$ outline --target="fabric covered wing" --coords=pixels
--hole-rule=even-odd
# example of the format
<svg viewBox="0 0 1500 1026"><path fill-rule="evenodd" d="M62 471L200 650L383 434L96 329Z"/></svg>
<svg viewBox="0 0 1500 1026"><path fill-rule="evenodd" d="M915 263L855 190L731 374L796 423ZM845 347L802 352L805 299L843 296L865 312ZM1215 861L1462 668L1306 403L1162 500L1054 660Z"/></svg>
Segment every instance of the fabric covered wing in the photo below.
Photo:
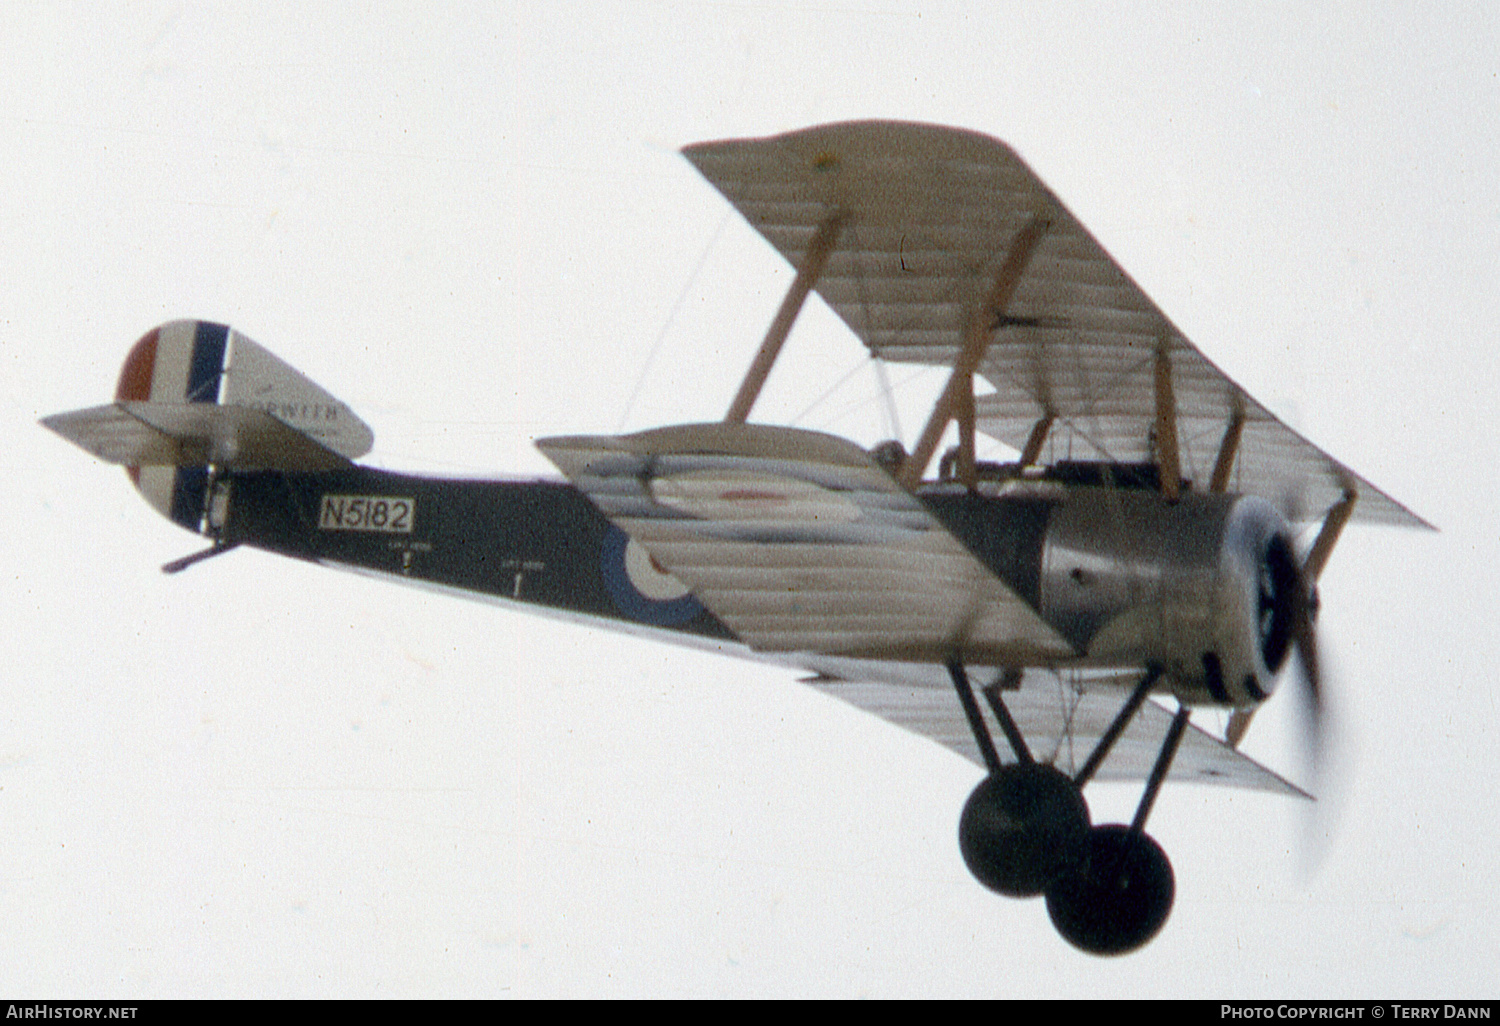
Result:
<svg viewBox="0 0 1500 1026"><path fill-rule="evenodd" d="M921 124L869 121L822 126L775 137L703 143L682 152L793 265L800 267L817 228L833 215L843 222L816 290L878 357L898 361L950 364L1018 236L1032 224L1045 226L993 334L979 372L997 391L977 400L978 429L1019 451L1038 420L1055 417L1050 439L1057 452L1121 462L1151 460L1158 351L1170 359L1182 473L1205 489L1230 422L1242 420L1243 430L1232 488L1280 503L1293 497L1304 516L1317 517L1353 489L1361 496L1353 516L1368 522L1427 527L1426 523L1281 423L1195 349L1008 146L978 133Z"/></svg>
<svg viewBox="0 0 1500 1026"><path fill-rule="evenodd" d="M606 516L634 538L753 650L770 653L799 652L902 661L940 661L956 651L994 664L1043 664L1073 656L1071 647L860 448L844 440L816 432L759 425L707 424L665 428L622 437L571 437L540 440L538 446Z"/></svg>
<svg viewBox="0 0 1500 1026"><path fill-rule="evenodd" d="M1127 697L1135 677L1061 675L1043 671L1027 671L1018 690L1004 692L1005 701L1037 760L1049 762L1071 775L1083 764ZM935 740L982 766L983 762L952 687L855 682L819 677L808 682L818 689L902 727ZM1175 756L1168 778L1173 781L1207 783L1302 797L1308 794L1270 770L1211 735L1190 725ZM1165 709L1149 701L1142 706L1098 770L1096 780L1142 781L1149 775L1173 716ZM990 722L1002 760L1014 759L997 727Z"/></svg>

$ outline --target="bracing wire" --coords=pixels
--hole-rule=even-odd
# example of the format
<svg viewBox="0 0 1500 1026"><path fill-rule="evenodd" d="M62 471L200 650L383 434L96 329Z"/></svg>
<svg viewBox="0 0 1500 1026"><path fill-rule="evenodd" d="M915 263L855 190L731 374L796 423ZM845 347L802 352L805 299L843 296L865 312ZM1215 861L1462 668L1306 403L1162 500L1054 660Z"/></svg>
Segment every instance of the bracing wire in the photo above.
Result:
<svg viewBox="0 0 1500 1026"><path fill-rule="evenodd" d="M866 364L862 363L852 368L821 394L800 413L792 419L791 423L796 424L802 423L809 415L860 372Z"/></svg>
<svg viewBox="0 0 1500 1026"><path fill-rule="evenodd" d="M872 355L874 370L881 390L883 427L889 438L904 442L904 437L901 430L894 395L884 361Z"/></svg>
<svg viewBox="0 0 1500 1026"><path fill-rule="evenodd" d="M616 430L622 432L664 343L666 337L689 293L695 284L711 253L716 246L730 218L731 211L726 211L700 256L697 263L681 289L660 329L623 410Z"/></svg>
<svg viewBox="0 0 1500 1026"><path fill-rule="evenodd" d="M871 400L869 393L862 390L854 399L844 402L823 418L819 426L826 427L839 420L851 410L858 408L866 408ZM893 394L919 378L932 373L934 365L924 365L914 366L910 372L890 386ZM833 394L831 389L804 412L802 416L805 417L822 404ZM864 367L863 363L843 379L841 383L848 381L856 372ZM890 437L901 438L898 432Z"/></svg>

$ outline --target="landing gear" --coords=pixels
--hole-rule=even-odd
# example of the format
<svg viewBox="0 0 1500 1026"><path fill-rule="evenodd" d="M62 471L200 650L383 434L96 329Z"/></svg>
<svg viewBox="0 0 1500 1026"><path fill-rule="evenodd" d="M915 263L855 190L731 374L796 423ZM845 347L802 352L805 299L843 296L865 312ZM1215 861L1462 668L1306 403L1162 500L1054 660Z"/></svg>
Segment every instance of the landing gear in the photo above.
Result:
<svg viewBox="0 0 1500 1026"><path fill-rule="evenodd" d="M1089 826L1089 812L1079 787L1056 767L1036 763L1001 698L998 683L985 689L985 695L1018 761L1002 765L979 709L963 665L955 659L946 664L990 775L973 790L960 818L960 848L970 872L986 887L1013 898L1041 895L1056 878L1079 867L1084 860Z"/></svg>
<svg viewBox="0 0 1500 1026"><path fill-rule="evenodd" d="M987 887L1009 897L1030 897L1042 894L1058 877L1077 871L1086 858L1090 816L1080 789L1063 773L1051 766L1028 763L1004 765L977 786L965 805L959 824L960 849L970 872Z"/></svg>
<svg viewBox="0 0 1500 1026"><path fill-rule="evenodd" d="M1053 767L1035 762L1004 703L998 683L983 691L1018 761L1002 764L961 663L954 659L947 666L989 773L968 798L960 820L960 847L968 868L984 886L1010 897L1045 896L1049 915L1060 934L1079 949L1098 955L1126 954L1149 941L1164 925L1174 901L1175 883L1169 860L1159 845L1144 832L1144 825L1188 723L1189 709L1181 706L1166 735L1132 823L1092 827L1082 791L1161 675L1160 667L1149 668L1075 779Z"/></svg>
<svg viewBox="0 0 1500 1026"><path fill-rule="evenodd" d="M1170 912L1175 894L1175 882L1168 858L1158 844L1145 833L1136 834L1121 823L1092 828L1089 834L1087 859L1081 868L1058 878L1046 892L1047 910L1056 930L1075 947L1097 955L1121 955L1144 945L1162 928Z"/></svg>

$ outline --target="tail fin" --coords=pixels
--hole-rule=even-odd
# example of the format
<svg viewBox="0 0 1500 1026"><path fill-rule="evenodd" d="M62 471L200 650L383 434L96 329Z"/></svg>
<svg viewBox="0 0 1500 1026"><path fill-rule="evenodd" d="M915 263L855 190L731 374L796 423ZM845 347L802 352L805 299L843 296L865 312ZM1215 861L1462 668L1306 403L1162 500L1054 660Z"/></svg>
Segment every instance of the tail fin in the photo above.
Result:
<svg viewBox="0 0 1500 1026"><path fill-rule="evenodd" d="M371 450L374 433L347 406L262 347L227 326L206 321L184 320L167 323L147 333L130 349L121 372L113 404L47 417L42 423L102 459L125 465L140 493L165 516L192 530L201 530L208 509L211 469L272 469L313 472L344 466Z"/></svg>

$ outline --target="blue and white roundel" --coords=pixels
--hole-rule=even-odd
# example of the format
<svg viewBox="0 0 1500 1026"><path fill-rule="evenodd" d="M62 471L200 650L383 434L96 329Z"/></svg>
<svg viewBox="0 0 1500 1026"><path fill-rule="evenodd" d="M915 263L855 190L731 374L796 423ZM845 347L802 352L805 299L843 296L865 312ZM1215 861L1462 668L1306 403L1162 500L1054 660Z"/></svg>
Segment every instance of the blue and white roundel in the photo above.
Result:
<svg viewBox="0 0 1500 1026"><path fill-rule="evenodd" d="M630 618L656 626L675 626L686 622L700 613L703 607L680 580L656 564L646 549L617 526L611 525L603 541L601 556L601 569L605 587L619 610Z"/></svg>

